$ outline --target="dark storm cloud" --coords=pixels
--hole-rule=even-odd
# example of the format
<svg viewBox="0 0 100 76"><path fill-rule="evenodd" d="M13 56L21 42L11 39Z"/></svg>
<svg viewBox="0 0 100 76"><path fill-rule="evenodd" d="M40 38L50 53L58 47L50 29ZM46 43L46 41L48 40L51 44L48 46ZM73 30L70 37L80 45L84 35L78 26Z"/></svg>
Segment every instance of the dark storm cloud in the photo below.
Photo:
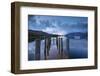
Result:
<svg viewBox="0 0 100 76"><path fill-rule="evenodd" d="M48 33L59 34L66 34L70 32L86 32L88 27L88 18L86 17L78 17L64 16L43 16L35 15L37 16L31 15L29 15L28 18L28 25L29 29L34 30L38 30L43 31Z"/></svg>

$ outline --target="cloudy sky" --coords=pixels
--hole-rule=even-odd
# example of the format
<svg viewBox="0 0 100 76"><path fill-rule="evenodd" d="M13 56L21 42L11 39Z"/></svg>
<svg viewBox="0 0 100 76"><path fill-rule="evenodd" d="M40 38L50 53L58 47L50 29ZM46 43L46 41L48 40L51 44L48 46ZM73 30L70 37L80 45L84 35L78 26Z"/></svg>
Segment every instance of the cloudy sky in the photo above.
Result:
<svg viewBox="0 0 100 76"><path fill-rule="evenodd" d="M36 30L46 32L52 34L56 34L63 35L73 32L87 32L88 26L88 18L86 17L76 17L72 16L74 17L68 16L50 16L36 15L28 15L28 29L31 30Z"/></svg>

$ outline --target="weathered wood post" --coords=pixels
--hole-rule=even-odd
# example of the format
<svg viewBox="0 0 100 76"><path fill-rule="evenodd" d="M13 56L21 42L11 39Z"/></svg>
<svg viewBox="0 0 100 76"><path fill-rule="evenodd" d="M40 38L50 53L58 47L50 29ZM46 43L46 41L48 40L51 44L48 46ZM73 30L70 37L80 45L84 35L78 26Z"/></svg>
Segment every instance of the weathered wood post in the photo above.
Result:
<svg viewBox="0 0 100 76"><path fill-rule="evenodd" d="M61 45L60 43L61 51L60 49L61 53L61 58L63 58L63 38L61 38Z"/></svg>
<svg viewBox="0 0 100 76"><path fill-rule="evenodd" d="M61 52L60 49L61 51L60 42L60 38L58 38L58 46L59 56Z"/></svg>
<svg viewBox="0 0 100 76"><path fill-rule="evenodd" d="M56 44L57 43L58 55L59 58L62 58L63 54L63 38L59 37L58 36L57 40Z"/></svg>
<svg viewBox="0 0 100 76"><path fill-rule="evenodd" d="M44 53L44 58L46 61L47 57L47 39L45 37L45 42Z"/></svg>
<svg viewBox="0 0 100 76"><path fill-rule="evenodd" d="M66 48L68 57L69 57L70 45L70 39L68 38L66 38Z"/></svg>
<svg viewBox="0 0 100 76"><path fill-rule="evenodd" d="M49 53L51 45L51 38L49 36L47 44L47 56L49 56Z"/></svg>
<svg viewBox="0 0 100 76"><path fill-rule="evenodd" d="M58 49L58 37L56 37L56 41L57 51Z"/></svg>
<svg viewBox="0 0 100 76"><path fill-rule="evenodd" d="M49 51L51 46L51 38L49 37L50 38L45 38L45 46L44 51L44 55L45 61L49 55Z"/></svg>
<svg viewBox="0 0 100 76"><path fill-rule="evenodd" d="M36 39L36 42L35 47L36 45L35 52L35 58L36 60L40 60L40 39Z"/></svg>

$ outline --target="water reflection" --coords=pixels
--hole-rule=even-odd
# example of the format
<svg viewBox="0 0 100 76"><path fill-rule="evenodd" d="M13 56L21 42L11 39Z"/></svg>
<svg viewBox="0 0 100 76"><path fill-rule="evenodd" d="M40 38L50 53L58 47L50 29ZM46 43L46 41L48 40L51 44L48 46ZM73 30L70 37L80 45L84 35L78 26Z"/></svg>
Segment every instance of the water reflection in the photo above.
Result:
<svg viewBox="0 0 100 76"><path fill-rule="evenodd" d="M29 42L28 47L29 47L28 50L28 60L41 60L56 59L67 59L82 58L87 58L87 40L85 39L77 39L79 40L75 39L69 39L65 36L61 36L57 37L51 37L45 38L41 40L37 38L37 39L31 42Z"/></svg>

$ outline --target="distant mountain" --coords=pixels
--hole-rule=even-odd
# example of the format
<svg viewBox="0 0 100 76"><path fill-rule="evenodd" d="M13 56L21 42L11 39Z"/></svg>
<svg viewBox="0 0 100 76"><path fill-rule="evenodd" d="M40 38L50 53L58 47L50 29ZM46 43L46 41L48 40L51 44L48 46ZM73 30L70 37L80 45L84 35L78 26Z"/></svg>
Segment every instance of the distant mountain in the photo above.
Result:
<svg viewBox="0 0 100 76"><path fill-rule="evenodd" d="M40 35L41 36L46 36L44 35L48 36L51 34L46 33L46 32L33 30L28 30L29 35L36 35L36 36Z"/></svg>
<svg viewBox="0 0 100 76"><path fill-rule="evenodd" d="M41 31L32 30L28 30L28 40L29 42L33 41L37 39L40 39L41 40L45 38L48 38L51 37L49 38L53 37L57 37L62 35L51 34ZM88 39L88 33L86 31L85 33L81 32L72 32L74 33L70 33L63 36L65 36L70 39Z"/></svg>
<svg viewBox="0 0 100 76"><path fill-rule="evenodd" d="M74 39L76 37L80 37L80 39L87 39L88 35L88 33L86 31L85 33L81 32L72 32L74 33L70 33L65 36L68 37L70 39Z"/></svg>
<svg viewBox="0 0 100 76"><path fill-rule="evenodd" d="M54 34L50 34L42 31L30 30L28 30L28 41L30 42L35 40L36 39L40 39L38 38L43 39L45 38L43 37L57 37L59 35Z"/></svg>

